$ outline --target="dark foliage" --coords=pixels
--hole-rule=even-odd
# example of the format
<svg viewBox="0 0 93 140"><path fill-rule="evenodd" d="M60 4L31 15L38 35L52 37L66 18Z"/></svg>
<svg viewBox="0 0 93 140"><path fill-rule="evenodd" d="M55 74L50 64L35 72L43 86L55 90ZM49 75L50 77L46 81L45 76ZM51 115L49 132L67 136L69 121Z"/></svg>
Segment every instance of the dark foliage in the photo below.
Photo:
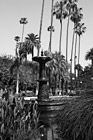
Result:
<svg viewBox="0 0 93 140"><path fill-rule="evenodd" d="M62 106L62 110L61 111L57 116L57 132L59 139L64 140L92 140L93 138L93 95L89 94L90 95L84 94L83 96L75 98L72 100L66 103Z"/></svg>
<svg viewBox="0 0 93 140"><path fill-rule="evenodd" d="M23 96L14 96L13 94L9 94L7 91L4 95L3 93L2 100L0 102L0 136L2 139L3 140L35 140L38 136L38 131L37 124L39 120L39 118L37 102L33 102L25 103Z"/></svg>
<svg viewBox="0 0 93 140"><path fill-rule="evenodd" d="M1 88L5 89L5 87L8 88L13 88L15 91L16 83L16 77L17 73L16 75L17 71L16 73L17 67L16 68L17 63L18 62L16 62L14 57L6 56L0 56L0 90ZM27 61L27 63L25 67L25 63L22 63L19 68L19 86L20 90L24 90L25 84L28 90L29 87L30 91L33 87L33 84L35 88L36 86L36 77L37 79L36 75L38 74L38 65L35 63ZM25 69L26 67L26 71Z"/></svg>

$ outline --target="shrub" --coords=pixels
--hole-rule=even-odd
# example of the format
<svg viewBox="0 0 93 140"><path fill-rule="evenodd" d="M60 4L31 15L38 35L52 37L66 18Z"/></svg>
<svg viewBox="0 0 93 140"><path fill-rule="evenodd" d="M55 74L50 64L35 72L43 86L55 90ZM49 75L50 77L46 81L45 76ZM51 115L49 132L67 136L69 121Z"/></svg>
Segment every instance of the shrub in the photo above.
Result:
<svg viewBox="0 0 93 140"><path fill-rule="evenodd" d="M37 126L39 119L38 108L36 100L34 103L30 102L27 104L26 104L22 95L20 98L16 96L9 96L7 92L6 94L2 96L1 105L0 123L0 135L3 140L35 140L38 136L38 130Z"/></svg>
<svg viewBox="0 0 93 140"><path fill-rule="evenodd" d="M83 96L82 96L73 100L72 100L69 102L63 105L62 109L58 114L56 120L57 124L57 128L56 130L59 140L61 139L62 140L92 140L93 138L93 96L91 95L87 96L89 95L85 95Z"/></svg>

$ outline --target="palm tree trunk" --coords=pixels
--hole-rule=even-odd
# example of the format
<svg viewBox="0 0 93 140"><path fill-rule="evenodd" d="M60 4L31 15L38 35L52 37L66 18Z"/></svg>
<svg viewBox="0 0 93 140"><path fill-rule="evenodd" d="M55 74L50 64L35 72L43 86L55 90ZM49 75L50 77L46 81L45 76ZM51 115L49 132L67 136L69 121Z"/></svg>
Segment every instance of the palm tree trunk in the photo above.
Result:
<svg viewBox="0 0 93 140"><path fill-rule="evenodd" d="M21 43L22 41L23 43L23 39L24 31L24 25L23 23L22 35Z"/></svg>
<svg viewBox="0 0 93 140"><path fill-rule="evenodd" d="M75 31L73 29L73 33L72 44L71 53L71 57L70 61L71 61L70 74L70 76L71 80L70 78L71 82L71 91L72 89L72 61L73 53L74 41Z"/></svg>
<svg viewBox="0 0 93 140"><path fill-rule="evenodd" d="M69 25L69 21L70 17L68 16L67 29L66 42L66 61L68 61L68 37Z"/></svg>
<svg viewBox="0 0 93 140"><path fill-rule="evenodd" d="M78 53L78 65L79 67L80 55L80 34L79 36L79 40ZM78 89L79 87L80 80L79 77L79 73L80 69L78 67Z"/></svg>
<svg viewBox="0 0 93 140"><path fill-rule="evenodd" d="M27 60L27 56L26 54L25 63L25 94L26 92L26 87L27 89L26 80L26 66Z"/></svg>
<svg viewBox="0 0 93 140"><path fill-rule="evenodd" d="M51 70L49 68L49 92L51 92Z"/></svg>
<svg viewBox="0 0 93 140"><path fill-rule="evenodd" d="M17 68L17 75L16 88L16 94L20 93L19 92L19 65Z"/></svg>
<svg viewBox="0 0 93 140"><path fill-rule="evenodd" d="M55 75L55 90L57 87L57 75Z"/></svg>
<svg viewBox="0 0 93 140"><path fill-rule="evenodd" d="M34 56L34 46L32 46L32 59Z"/></svg>
<svg viewBox="0 0 93 140"><path fill-rule="evenodd" d="M75 65L76 67L76 57L77 59L76 53L77 41L77 32L76 35L75 45L74 58L74 68L75 80L75 88L76 86L76 70Z"/></svg>
<svg viewBox="0 0 93 140"><path fill-rule="evenodd" d="M80 34L79 37L79 42L78 53L78 63L79 65L80 57Z"/></svg>
<svg viewBox="0 0 93 140"><path fill-rule="evenodd" d="M39 41L41 41L41 37L42 25L43 18L44 8L45 0L42 1L42 6L41 17L40 24L39 37ZM39 57L39 51L40 51L38 47L38 54L37 54Z"/></svg>
<svg viewBox="0 0 93 140"><path fill-rule="evenodd" d="M68 37L69 25L69 18L71 17L68 16L67 28L67 32L66 43L66 63L68 60ZM68 89L68 82L66 80L67 86L66 86ZM66 90L67 92L67 89Z"/></svg>
<svg viewBox="0 0 93 140"><path fill-rule="evenodd" d="M62 36L62 2L60 2L61 6L60 4L61 10L61 16L60 23L61 27L60 30L60 34L59 47L59 54L61 54L61 48Z"/></svg>
<svg viewBox="0 0 93 140"><path fill-rule="evenodd" d="M60 29L60 34L59 47L59 54L61 54L61 48L62 36L62 18L60 21L61 28Z"/></svg>
<svg viewBox="0 0 93 140"><path fill-rule="evenodd" d="M53 27L53 4L54 0L52 0L52 4L51 13L51 28ZM50 31L50 37L49 48L49 52L51 52L51 48L52 36L52 31L53 33L52 29Z"/></svg>

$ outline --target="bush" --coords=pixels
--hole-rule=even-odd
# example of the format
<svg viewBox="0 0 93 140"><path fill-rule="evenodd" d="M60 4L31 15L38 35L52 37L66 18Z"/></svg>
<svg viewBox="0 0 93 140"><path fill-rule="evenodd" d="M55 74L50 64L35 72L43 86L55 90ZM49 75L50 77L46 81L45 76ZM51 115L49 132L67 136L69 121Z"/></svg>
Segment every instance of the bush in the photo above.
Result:
<svg viewBox="0 0 93 140"><path fill-rule="evenodd" d="M38 137L38 130L37 126L39 119L38 108L36 100L34 103L30 102L27 104L26 104L22 95L20 98L16 96L12 96L7 93L6 94L2 96L1 104L1 108L0 123L0 135L3 140L34 140Z"/></svg>
<svg viewBox="0 0 93 140"><path fill-rule="evenodd" d="M57 128L56 130L59 140L92 140L93 138L93 96L91 95L88 96L86 95L79 97L75 99L75 98L69 102L63 105L62 109L58 114L56 120L57 124Z"/></svg>

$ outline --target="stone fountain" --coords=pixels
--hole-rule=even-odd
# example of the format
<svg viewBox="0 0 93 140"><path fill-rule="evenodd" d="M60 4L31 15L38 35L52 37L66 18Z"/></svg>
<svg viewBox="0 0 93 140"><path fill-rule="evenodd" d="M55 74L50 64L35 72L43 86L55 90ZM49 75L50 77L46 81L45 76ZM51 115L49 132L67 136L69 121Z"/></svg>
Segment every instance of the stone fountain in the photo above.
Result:
<svg viewBox="0 0 93 140"><path fill-rule="evenodd" d="M51 58L43 55L43 52L41 52L41 56L37 56L32 58L34 62L35 61L39 63L39 77L38 81L39 83L38 98L37 97L38 105L38 109L40 113L40 116L39 125L43 125L44 126L42 130L41 131L43 130L42 134L43 133L44 133L41 138L41 140L52 140L56 137L55 132L56 125L55 120L57 112L60 110L63 104L62 100L60 98L59 100L50 98L49 95L49 88L47 84L48 78L47 80L45 65L47 62L51 60Z"/></svg>
<svg viewBox="0 0 93 140"><path fill-rule="evenodd" d="M37 56L32 58L34 62L35 61L39 63L39 79L37 80L39 83L38 99L39 101L43 101L49 99L49 92L47 84L48 79L47 79L46 75L45 64L52 59L49 57L43 56L43 50L41 53L41 56L37 57Z"/></svg>

